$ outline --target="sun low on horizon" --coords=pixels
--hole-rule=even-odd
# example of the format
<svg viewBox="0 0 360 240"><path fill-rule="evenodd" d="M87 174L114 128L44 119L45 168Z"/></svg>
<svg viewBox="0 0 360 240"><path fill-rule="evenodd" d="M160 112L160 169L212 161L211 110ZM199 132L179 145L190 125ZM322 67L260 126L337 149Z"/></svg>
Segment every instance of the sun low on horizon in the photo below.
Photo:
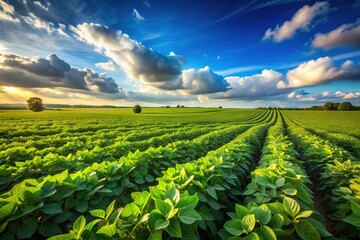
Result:
<svg viewBox="0 0 360 240"><path fill-rule="evenodd" d="M108 1L0 0L0 104L25 104L28 97L41 97L45 104L71 104L129 106L140 104L147 106L182 105L189 106L219 106L241 108L269 106L284 107L307 107L313 105L322 105L326 102L350 102L354 105L360 105L360 0L339 1L335 0L323 1L294 0L274 1L265 0L233 1L172 1L160 0Z"/></svg>

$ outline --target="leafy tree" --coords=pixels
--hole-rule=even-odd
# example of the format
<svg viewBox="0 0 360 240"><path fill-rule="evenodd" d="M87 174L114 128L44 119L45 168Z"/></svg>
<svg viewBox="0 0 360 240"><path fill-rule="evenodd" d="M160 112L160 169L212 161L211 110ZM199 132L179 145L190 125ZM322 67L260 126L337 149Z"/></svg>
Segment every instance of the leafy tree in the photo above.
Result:
<svg viewBox="0 0 360 240"><path fill-rule="evenodd" d="M32 97L27 100L27 105L28 109L34 112L40 112L44 110L44 105L43 107L42 99L38 97Z"/></svg>
<svg viewBox="0 0 360 240"><path fill-rule="evenodd" d="M343 102L339 104L338 109L338 110L343 111L347 111L351 110L353 106L352 105L350 102Z"/></svg>
<svg viewBox="0 0 360 240"><path fill-rule="evenodd" d="M217 107L220 109L222 109L222 106Z"/></svg>
<svg viewBox="0 0 360 240"><path fill-rule="evenodd" d="M142 109L140 105L138 104L136 104L133 108L133 112L136 113L141 113Z"/></svg>
<svg viewBox="0 0 360 240"><path fill-rule="evenodd" d="M177 105L176 108L180 108L180 105Z"/></svg>
<svg viewBox="0 0 360 240"><path fill-rule="evenodd" d="M324 104L324 109L327 110L337 110L337 104L336 103L328 102Z"/></svg>

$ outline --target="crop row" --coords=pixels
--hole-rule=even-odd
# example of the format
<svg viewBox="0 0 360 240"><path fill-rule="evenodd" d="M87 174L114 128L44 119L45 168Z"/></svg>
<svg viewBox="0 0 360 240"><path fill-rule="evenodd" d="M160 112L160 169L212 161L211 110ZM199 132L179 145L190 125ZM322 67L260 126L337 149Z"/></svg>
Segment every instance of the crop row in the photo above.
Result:
<svg viewBox="0 0 360 240"><path fill-rule="evenodd" d="M327 215L337 223L335 230L350 238L355 237L360 235L360 193L359 189L360 175L360 163L350 154L342 148L309 132L293 123L288 117L286 123L288 127L289 136L293 141L298 150L301 154L307 167L309 174L318 179L315 184L316 190L325 192L324 201L326 204Z"/></svg>
<svg viewBox="0 0 360 240"><path fill-rule="evenodd" d="M331 235L319 221L323 219L314 209L311 190L306 185L310 183L305 171L302 167L302 162L297 160L298 154L294 149L291 142L284 136L285 132L282 119L279 117L277 123L269 129L266 141L262 151L262 156L258 166L251 174L251 181L247 186L245 191L241 194L245 196L244 204L235 204L235 212L228 213L231 219L224 224L224 229L219 232L222 239L227 239L237 237L241 237L245 239L262 239L267 240L281 238L285 239L294 238L320 240L320 237L330 237Z"/></svg>
<svg viewBox="0 0 360 240"><path fill-rule="evenodd" d="M242 186L256 154L261 147L263 138L270 124L254 126L231 142L197 160L177 165L173 168L168 168L158 180L158 184L151 187L149 191L136 192L132 194L133 201L123 207L115 209L112 204L111 209L96 209L89 212L86 216L77 219L70 233L57 236L50 239L78 238L87 239L95 238L114 239L161 239L170 237L174 238L193 239L208 237L212 238L217 235L217 230L222 226L225 215L224 210L228 209L228 205L241 193L238 189Z"/></svg>

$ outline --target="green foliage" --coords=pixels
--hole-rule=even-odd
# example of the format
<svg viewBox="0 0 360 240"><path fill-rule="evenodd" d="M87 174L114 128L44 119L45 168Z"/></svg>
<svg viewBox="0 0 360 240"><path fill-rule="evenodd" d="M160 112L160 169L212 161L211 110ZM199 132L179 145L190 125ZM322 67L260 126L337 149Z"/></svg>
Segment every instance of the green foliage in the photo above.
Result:
<svg viewBox="0 0 360 240"><path fill-rule="evenodd" d="M133 108L133 112L136 113L141 113L142 109L140 105L138 104L136 104Z"/></svg>
<svg viewBox="0 0 360 240"><path fill-rule="evenodd" d="M40 112L44 110L44 105L43 107L42 99L37 97L32 97L27 100L27 105L28 109L34 112Z"/></svg>

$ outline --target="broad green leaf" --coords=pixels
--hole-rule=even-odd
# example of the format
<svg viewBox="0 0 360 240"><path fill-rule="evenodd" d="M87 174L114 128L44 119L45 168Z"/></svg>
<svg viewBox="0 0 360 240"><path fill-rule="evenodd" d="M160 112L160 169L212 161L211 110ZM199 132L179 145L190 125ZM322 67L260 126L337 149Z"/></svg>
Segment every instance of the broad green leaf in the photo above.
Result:
<svg viewBox="0 0 360 240"><path fill-rule="evenodd" d="M42 211L47 214L55 214L62 213L63 211L60 205L60 204L53 202L55 203L50 203L45 205L41 208L41 212Z"/></svg>
<svg viewBox="0 0 360 240"><path fill-rule="evenodd" d="M332 235L332 234L328 232L326 228L318 221L312 218L307 218L306 221L308 222L317 229L318 232L320 233L321 237L331 237Z"/></svg>
<svg viewBox="0 0 360 240"><path fill-rule="evenodd" d="M154 180L154 177L151 175L146 175L145 177L145 181L150 183L151 182L155 181Z"/></svg>
<svg viewBox="0 0 360 240"><path fill-rule="evenodd" d="M202 206L199 211L199 213L203 219L204 220L213 221L215 219L211 212L207 207L203 206Z"/></svg>
<svg viewBox="0 0 360 240"><path fill-rule="evenodd" d="M296 232L302 239L307 240L320 240L321 238L319 232L308 222L304 220L301 220L297 223L295 223L295 228Z"/></svg>
<svg viewBox="0 0 360 240"><path fill-rule="evenodd" d="M241 220L242 228L248 233L252 231L254 229L256 221L255 216L254 214L251 214L247 215Z"/></svg>
<svg viewBox="0 0 360 240"><path fill-rule="evenodd" d="M62 234L62 231L60 227L56 224L52 222L45 222L47 223L43 223L39 224L37 229L38 233L42 235L42 236L49 237L60 234Z"/></svg>
<svg viewBox="0 0 360 240"><path fill-rule="evenodd" d="M235 210L238 217L241 219L247 215L250 214L250 211L244 206L237 204L235 206Z"/></svg>
<svg viewBox="0 0 360 240"><path fill-rule="evenodd" d="M254 214L255 214L255 218L261 222L262 224L266 225L271 219L271 212L269 208L264 204L259 207L255 209Z"/></svg>
<svg viewBox="0 0 360 240"><path fill-rule="evenodd" d="M181 197L176 207L181 209L184 208L189 208L194 209L198 203L199 201L199 197L197 195L194 195L190 196L185 196Z"/></svg>
<svg viewBox="0 0 360 240"><path fill-rule="evenodd" d="M127 204L123 209L121 215L122 217L126 218L131 217L129 216L135 217L139 214L140 210L138 206L134 203L129 203L131 204Z"/></svg>
<svg viewBox="0 0 360 240"><path fill-rule="evenodd" d="M262 227L257 229L256 232L262 239L271 240L276 240L277 238L273 230L267 226L262 226Z"/></svg>
<svg viewBox="0 0 360 240"><path fill-rule="evenodd" d="M293 196L297 194L297 190L293 188L286 188L288 189L284 189L283 192L287 195Z"/></svg>
<svg viewBox="0 0 360 240"><path fill-rule="evenodd" d="M354 215L351 215L349 216L344 219L343 220L343 221L353 225L357 227L360 227L360 217L358 217Z"/></svg>
<svg viewBox="0 0 360 240"><path fill-rule="evenodd" d="M230 233L235 236L240 236L243 232L242 224L241 221L237 220L229 220L224 224L224 228Z"/></svg>
<svg viewBox="0 0 360 240"><path fill-rule="evenodd" d="M280 178L276 180L275 185L278 187L283 187L285 183L285 178Z"/></svg>
<svg viewBox="0 0 360 240"><path fill-rule="evenodd" d="M350 199L351 204L351 208L354 215L358 217L360 217L360 203L355 201L354 199Z"/></svg>
<svg viewBox="0 0 360 240"><path fill-rule="evenodd" d="M107 208L105 214L106 212L106 218L108 219L112 213L113 213L115 204L115 200L111 202Z"/></svg>
<svg viewBox="0 0 360 240"><path fill-rule="evenodd" d="M170 221L169 220L165 220L161 218L160 217L157 221L156 219L155 226L155 230L158 230L166 228L170 223Z"/></svg>
<svg viewBox="0 0 360 240"><path fill-rule="evenodd" d="M296 217L296 219L302 218L306 218L310 216L312 216L310 215L314 212L310 210L306 210L308 211L303 211L299 213Z"/></svg>
<svg viewBox="0 0 360 240"><path fill-rule="evenodd" d="M94 209L96 210L91 210L90 212L91 216L98 218L105 218L105 211L102 209Z"/></svg>
<svg viewBox="0 0 360 240"><path fill-rule="evenodd" d="M87 224L86 225L84 229L84 231L88 230L86 231L91 231L94 226L99 222L102 220L100 219L96 219L92 221Z"/></svg>
<svg viewBox="0 0 360 240"><path fill-rule="evenodd" d="M118 219L123 210L123 208L119 208L113 211L113 212L108 219L109 223L111 224L115 223Z"/></svg>
<svg viewBox="0 0 360 240"><path fill-rule="evenodd" d="M155 231L151 231L150 235L147 240L162 240L162 231L160 230L153 230Z"/></svg>
<svg viewBox="0 0 360 240"><path fill-rule="evenodd" d="M283 225L284 221L284 219L282 215L280 214L275 214L271 219L269 223L267 224L273 229L281 229Z"/></svg>
<svg viewBox="0 0 360 240"><path fill-rule="evenodd" d="M175 205L179 202L180 198L180 194L179 190L173 187L169 189L165 192L164 199L170 199L173 203Z"/></svg>
<svg viewBox="0 0 360 240"><path fill-rule="evenodd" d="M135 198L134 203L141 208L142 207L145 205L150 197L150 193L145 191L142 192Z"/></svg>
<svg viewBox="0 0 360 240"><path fill-rule="evenodd" d="M247 237L246 235L244 238L241 239L246 240L260 240L260 237L255 233L254 232L250 233Z"/></svg>
<svg viewBox="0 0 360 240"><path fill-rule="evenodd" d="M165 218L166 218L169 213L173 208L173 206L172 206L167 202L159 199L155 199L155 203L156 207Z"/></svg>
<svg viewBox="0 0 360 240"><path fill-rule="evenodd" d="M216 200L218 200L217 194L215 189L213 187L209 186L207 186L205 190L206 190L206 191L210 196Z"/></svg>
<svg viewBox="0 0 360 240"><path fill-rule="evenodd" d="M62 234L60 235L53 236L49 238L47 239L49 240L76 240L77 238L77 236L73 234Z"/></svg>
<svg viewBox="0 0 360 240"><path fill-rule="evenodd" d="M112 225L107 225L100 228L96 233L102 235L109 237L111 237L115 235L117 231L117 229L116 224L110 224Z"/></svg>
<svg viewBox="0 0 360 240"><path fill-rule="evenodd" d="M202 219L199 213L198 213L194 210L193 209L189 209L185 208L180 210L179 217L181 222L187 224L191 224L195 222L195 221L202 220Z"/></svg>
<svg viewBox="0 0 360 240"><path fill-rule="evenodd" d="M300 209L300 207L298 203L293 199L288 197L284 197L283 201L284 209L293 217L294 217L299 213Z"/></svg>
<svg viewBox="0 0 360 240"><path fill-rule="evenodd" d="M16 207L16 203L14 202L10 203L9 203L5 205L0 208L0 219L2 219L12 214L12 213L15 209Z"/></svg>
<svg viewBox="0 0 360 240"><path fill-rule="evenodd" d="M18 228L16 232L16 236L20 239L31 238L31 237L36 231L38 224L38 222L36 218L26 218L25 220L24 218L23 224Z"/></svg>
<svg viewBox="0 0 360 240"><path fill-rule="evenodd" d="M182 238L182 233L179 220L177 219L171 219L170 222L169 226L166 227L165 230L170 236L170 237L175 238Z"/></svg>
<svg viewBox="0 0 360 240"><path fill-rule="evenodd" d="M0 233L1 233L6 229L8 222L3 222L0 226Z"/></svg>
<svg viewBox="0 0 360 240"><path fill-rule="evenodd" d="M80 236L85 227L86 223L86 220L84 216L80 216L74 223L73 226L73 230L77 236Z"/></svg>
<svg viewBox="0 0 360 240"><path fill-rule="evenodd" d="M82 200L75 206L75 210L82 213L87 211L88 209L88 201L86 200Z"/></svg>
<svg viewBox="0 0 360 240"><path fill-rule="evenodd" d="M167 217L167 219L170 219L176 215L179 210L179 208L175 208L173 209L169 212L169 213Z"/></svg>
<svg viewBox="0 0 360 240"><path fill-rule="evenodd" d="M150 230L153 231L155 228L155 223L158 219L163 218L164 218L161 214L161 212L160 214L156 208L155 210L153 210L150 214L148 221L148 225Z"/></svg>
<svg viewBox="0 0 360 240"><path fill-rule="evenodd" d="M60 214L57 214L55 218L53 218L53 220L54 222L60 224L58 223L62 223L66 221L72 216L72 212L66 210L64 211Z"/></svg>

